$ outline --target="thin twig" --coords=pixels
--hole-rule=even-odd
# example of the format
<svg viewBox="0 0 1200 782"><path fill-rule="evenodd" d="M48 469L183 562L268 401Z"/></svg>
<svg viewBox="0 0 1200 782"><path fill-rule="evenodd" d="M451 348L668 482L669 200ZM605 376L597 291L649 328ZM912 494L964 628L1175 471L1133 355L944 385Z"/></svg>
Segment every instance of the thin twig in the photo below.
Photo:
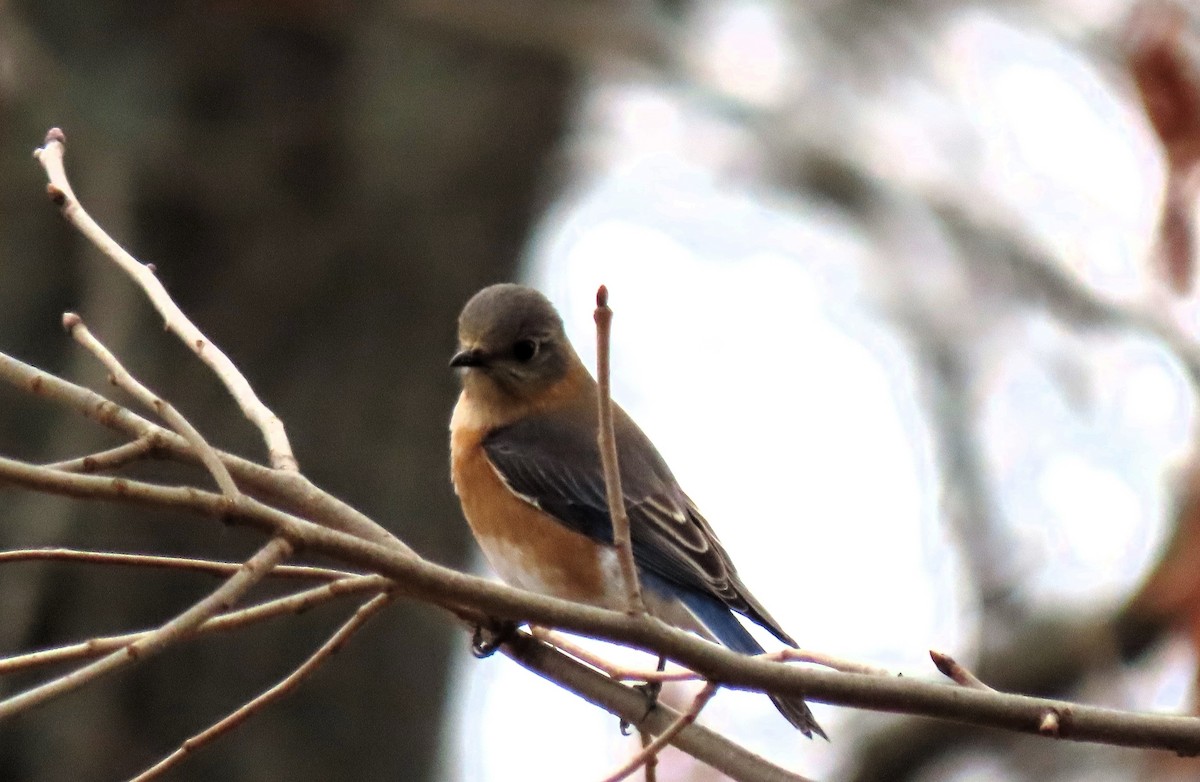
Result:
<svg viewBox="0 0 1200 782"><path fill-rule="evenodd" d="M607 503L613 531L613 543L616 550L625 591L627 611L632 615L640 615L645 613L632 547L629 518L625 506L621 483L612 409L610 375L610 352L612 312L608 305L608 290L602 284L597 291L594 317L597 330L597 371L598 393L598 442L604 474Z"/></svg>
<svg viewBox="0 0 1200 782"><path fill-rule="evenodd" d="M243 563L171 556L97 551L55 547L0 551L0 564L25 561L67 561L107 565L136 566L189 571L219 576L233 575ZM291 565L278 565L267 575L272 578L298 579L327 581L356 577L363 575L351 571L313 566Z"/></svg>
<svg viewBox="0 0 1200 782"><path fill-rule="evenodd" d="M394 598L390 593L383 592L359 607L353 616L297 668L293 672L273 686L198 734L186 740L180 747L157 763L132 779L131 782L143 782L157 778L183 760L187 755L219 738L297 687L326 660L338 651L345 642L373 616Z"/></svg>
<svg viewBox="0 0 1200 782"><path fill-rule="evenodd" d="M940 672L960 685L970 688L991 692L995 691L979 679L969 670L956 661L953 657L945 653L932 649L928 652L934 664Z"/></svg>
<svg viewBox="0 0 1200 782"><path fill-rule="evenodd" d="M648 757L643 761L645 782L657 782L658 752L646 756ZM653 735L647 731L639 729L639 736L643 752L648 751L653 742Z"/></svg>
<svg viewBox="0 0 1200 782"><path fill-rule="evenodd" d="M114 470L140 460L153 452L157 444L152 436L142 436L130 442L109 449L73 459L60 461L43 465L49 468L70 472L96 473Z"/></svg>
<svg viewBox="0 0 1200 782"><path fill-rule="evenodd" d="M878 676L894 676L891 672L883 668L842 658L811 650L792 648L783 648L755 656L760 659L782 662L799 662L810 663L841 672Z"/></svg>
<svg viewBox="0 0 1200 782"><path fill-rule="evenodd" d="M567 636L544 627L534 626L529 629L534 637L604 673L616 681L632 681L650 683L661 683L683 681L694 681L703 678L694 672L686 669L678 668L662 671L631 668L614 663L596 654Z"/></svg>
<svg viewBox="0 0 1200 782"><path fill-rule="evenodd" d="M381 591L391 588L391 581L380 576L365 575L339 579L323 585L212 617L197 627L190 637L194 638L219 632L226 632L279 616L303 613L318 605L341 597ZM94 658L122 648L150 634L154 630L146 630L118 635L93 638L83 642L31 652L0 659L0 675L61 663Z"/></svg>
<svg viewBox="0 0 1200 782"><path fill-rule="evenodd" d="M679 668L663 671L633 668L611 662L564 635L543 627L534 626L530 630L535 637L620 681L655 682L667 682L700 680L705 678L690 670ZM788 648L755 655L756 659L780 662L806 662L845 672L881 676L893 676L885 669L809 650Z"/></svg>
<svg viewBox="0 0 1200 782"><path fill-rule="evenodd" d="M45 170L49 181L47 191L51 199L59 206L64 217L105 255L111 259L139 285L163 318L167 329L174 333L206 364L210 367L227 388L247 418L260 429L266 442L271 465L276 469L297 470L298 466L287 438L282 421L261 402L246 379L229 358L192 323L170 297L150 266L140 262L124 249L97 224L84 209L73 192L64 168L65 136L59 128L53 128L46 134L44 145L33 153Z"/></svg>
<svg viewBox="0 0 1200 782"><path fill-rule="evenodd" d="M260 580L277 564L291 555L294 546L285 538L276 536L238 568L237 572L210 594L154 631L103 658L62 676L0 701L0 721L48 700L74 690L101 676L158 653L174 642L187 636L206 620L228 609L247 590Z"/></svg>
<svg viewBox="0 0 1200 782"><path fill-rule="evenodd" d="M219 456L241 487L264 496L294 512L324 525L388 547L405 554L413 555L412 549L360 511L316 487L300 473L273 470L224 451L217 451ZM167 456L182 462L198 464L198 456L184 438L172 431L158 425L93 391L46 372L0 352L0 378L31 395L68 406L87 418L117 432L133 438L152 437Z"/></svg>
<svg viewBox="0 0 1200 782"><path fill-rule="evenodd" d="M700 712L717 692L718 685L709 681L696 695L690 707L678 717L672 725L635 755L624 765L605 778L603 782L618 782L627 778L652 759L684 728L694 723Z"/></svg>
<svg viewBox="0 0 1200 782"><path fill-rule="evenodd" d="M146 407L153 411L189 442L224 494L232 500L241 494L231 475L214 450L193 425L168 402L152 392L129 373L112 352L107 349L90 331L78 314L67 312L63 317L63 326L76 341L95 355L108 370L112 382L129 393Z"/></svg>

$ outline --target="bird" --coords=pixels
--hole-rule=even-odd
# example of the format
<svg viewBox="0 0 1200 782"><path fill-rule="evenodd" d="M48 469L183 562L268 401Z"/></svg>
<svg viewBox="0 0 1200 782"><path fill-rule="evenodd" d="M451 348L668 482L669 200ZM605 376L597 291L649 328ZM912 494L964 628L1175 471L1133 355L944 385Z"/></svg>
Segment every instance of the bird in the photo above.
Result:
<svg viewBox="0 0 1200 782"><path fill-rule="evenodd" d="M503 282L480 290L466 303L458 319L458 348L449 363L461 374L462 388L450 421L451 479L466 519L490 566L510 585L547 595L619 611L628 605L614 540L598 441L598 385L566 337L562 319L550 301L534 288ZM750 656L765 651L734 614L741 614L792 648L798 646L746 587L710 525L681 487L655 446L624 410L613 404L613 423L621 482L629 520L632 553L647 612L666 623ZM801 696L770 696L781 714L805 735L827 737Z"/></svg>

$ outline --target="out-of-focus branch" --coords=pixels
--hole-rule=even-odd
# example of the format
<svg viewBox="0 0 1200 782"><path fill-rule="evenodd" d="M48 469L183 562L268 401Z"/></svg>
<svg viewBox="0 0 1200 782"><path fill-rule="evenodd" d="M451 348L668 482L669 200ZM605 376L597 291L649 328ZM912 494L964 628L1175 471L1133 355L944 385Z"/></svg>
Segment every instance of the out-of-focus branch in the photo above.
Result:
<svg viewBox="0 0 1200 782"><path fill-rule="evenodd" d="M397 8L411 21L490 43L547 53L580 64L609 64L614 60L654 70L675 70L680 59L681 35L665 18L654 14L651 3L599 3L565 4L544 0L405 0Z"/></svg>

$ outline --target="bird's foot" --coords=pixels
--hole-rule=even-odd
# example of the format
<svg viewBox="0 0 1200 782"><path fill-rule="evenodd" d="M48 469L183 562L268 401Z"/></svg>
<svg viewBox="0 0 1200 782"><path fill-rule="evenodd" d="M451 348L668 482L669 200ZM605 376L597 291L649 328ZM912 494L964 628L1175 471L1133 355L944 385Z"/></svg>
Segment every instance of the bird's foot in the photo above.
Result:
<svg viewBox="0 0 1200 782"><path fill-rule="evenodd" d="M650 682L636 685L632 688L642 693L646 701L646 708L639 722L647 716L657 706L658 698L662 689L662 682ZM620 722L620 730L623 735L628 735L632 732L633 724L623 719Z"/></svg>
<svg viewBox="0 0 1200 782"><path fill-rule="evenodd" d="M472 638L471 645L472 654L479 659L490 657L506 642L512 638L518 627L517 622L493 620L489 623L476 625Z"/></svg>

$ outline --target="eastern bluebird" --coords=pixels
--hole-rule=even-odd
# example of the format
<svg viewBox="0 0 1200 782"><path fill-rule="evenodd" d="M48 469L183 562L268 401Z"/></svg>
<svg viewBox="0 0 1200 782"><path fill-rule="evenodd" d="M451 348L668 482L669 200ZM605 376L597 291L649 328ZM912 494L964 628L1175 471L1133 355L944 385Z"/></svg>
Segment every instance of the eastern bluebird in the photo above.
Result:
<svg viewBox="0 0 1200 782"><path fill-rule="evenodd" d="M544 296L531 288L501 283L481 290L465 305L458 322L459 351L449 365L461 369L463 388L450 423L452 478L465 515L489 563L508 583L539 593L618 610L625 606L597 439L597 385L567 339L560 316ZM761 654L764 650L735 616L734 610L763 627L789 646L797 645L746 588L711 527L682 489L650 440L620 407L613 405L614 425L621 479L630 523L632 548L647 609L659 619L745 654ZM770 696L781 713L805 735L825 735L802 698Z"/></svg>

